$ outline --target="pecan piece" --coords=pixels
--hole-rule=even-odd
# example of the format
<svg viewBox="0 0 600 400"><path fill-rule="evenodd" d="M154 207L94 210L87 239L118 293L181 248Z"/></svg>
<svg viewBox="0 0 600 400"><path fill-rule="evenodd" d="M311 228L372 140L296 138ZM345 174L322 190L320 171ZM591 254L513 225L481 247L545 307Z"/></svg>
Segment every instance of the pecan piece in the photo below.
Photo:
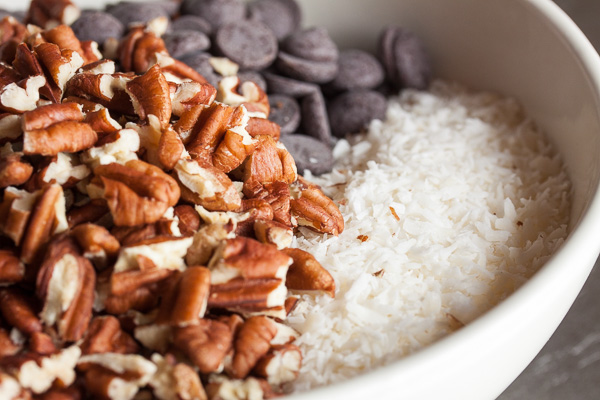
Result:
<svg viewBox="0 0 600 400"><path fill-rule="evenodd" d="M194 235L192 244L188 249L186 256L186 261L188 265L206 265L211 258L215 250L223 240L233 238L235 236L231 229L228 229L226 225L215 223L205 225L198 230Z"/></svg>
<svg viewBox="0 0 600 400"><path fill-rule="evenodd" d="M2 328L0 328L0 358L7 356L12 356L16 354L21 351L21 345L14 343L10 336L9 332ZM0 393L2 392L0 389Z"/></svg>
<svg viewBox="0 0 600 400"><path fill-rule="evenodd" d="M30 177L33 172L33 167L27 162L22 160L21 154L12 152L12 150L6 154L1 154L5 152L3 148L1 153L0 151L0 188L4 188L10 186L18 186L24 184ZM5 145L10 147L10 144Z"/></svg>
<svg viewBox="0 0 600 400"><path fill-rule="evenodd" d="M263 118L267 118L270 112L270 105L266 94L256 83L249 81L240 84L240 79L236 76L229 76L220 80L216 100L231 106L235 107L243 104L247 110L254 115L259 114Z"/></svg>
<svg viewBox="0 0 600 400"><path fill-rule="evenodd" d="M66 341L76 341L82 338L92 317L92 308L94 300L94 291L96 279L95 271L89 261L78 254L75 244L68 238L59 238L49 245L44 261L41 266L37 277L36 288L37 296L45 303L40 317L48 327L57 324L59 336Z"/></svg>
<svg viewBox="0 0 600 400"><path fill-rule="evenodd" d="M134 354L139 351L139 346L130 335L122 330L118 319L112 316L103 316L94 318L91 323L84 339L81 345L82 354L109 353Z"/></svg>
<svg viewBox="0 0 600 400"><path fill-rule="evenodd" d="M253 377L249 377L243 380L239 379L231 379L221 375L210 375L209 382L206 386L206 391L210 399L219 400L232 398L237 400L246 399L266 399L276 397L272 389L266 380ZM230 397L233 392L235 397Z"/></svg>
<svg viewBox="0 0 600 400"><path fill-rule="evenodd" d="M265 184L280 182L292 183L296 181L297 177L296 165L292 157L282 144L277 142L270 136L262 135L257 137L259 142L256 149L248 158L244 164L244 171L243 176L244 186L243 190L246 197L251 197L262 189Z"/></svg>
<svg viewBox="0 0 600 400"><path fill-rule="evenodd" d="M175 205L179 199L180 193L179 187L174 179L167 175L159 168L138 160L132 160L122 165L113 163L96 167L93 172L99 180L88 186L88 194L91 190L97 190L95 197L102 197L106 200L116 226L132 226L154 222L160 219L168 208Z"/></svg>
<svg viewBox="0 0 600 400"><path fill-rule="evenodd" d="M129 30L131 31L122 39L117 50L121 66L124 71L133 71L139 74L146 72L154 62L156 53L160 53L167 54L167 50L164 41L152 31L145 30L143 26L137 26Z"/></svg>
<svg viewBox="0 0 600 400"><path fill-rule="evenodd" d="M82 107L75 103L65 103L63 104L53 104L42 106L30 111L23 113L21 121L23 131L29 131L47 128L56 123L66 121L72 121L81 122L85 118L81 108Z"/></svg>
<svg viewBox="0 0 600 400"><path fill-rule="evenodd" d="M16 114L2 113L0 116L0 144L4 145L8 142L12 142L19 138L22 134L21 123L21 116Z"/></svg>
<svg viewBox="0 0 600 400"><path fill-rule="evenodd" d="M138 256L143 256L155 264L157 268L171 270L177 270L181 271L185 270L186 266L183 259L194 239L190 237L155 237L155 238L136 243L134 245L122 247L118 258L114 266L114 272L120 272L134 270L141 270Z"/></svg>
<svg viewBox="0 0 600 400"><path fill-rule="evenodd" d="M26 154L36 154L48 156L54 156L61 152L67 152L72 153L91 148L96 142L98 138L96 133L88 124L72 121L64 121L52 125L47 128L28 131L24 132L23 151Z"/></svg>
<svg viewBox="0 0 600 400"><path fill-rule="evenodd" d="M223 368L225 356L230 352L233 339L232 333L227 324L215 320L205 319L201 319L198 324L174 329L173 336L173 340L174 346L182 351L202 373L220 372Z"/></svg>
<svg viewBox="0 0 600 400"><path fill-rule="evenodd" d="M30 4L29 9L25 18L26 23L37 25L45 29L50 29L60 24L71 25L80 15L80 11L78 7L73 4L70 0L32 0Z"/></svg>
<svg viewBox="0 0 600 400"><path fill-rule="evenodd" d="M300 249L292 248L287 248L282 251L292 258L293 262L287 273L286 280L286 286L290 289L295 290L318 291L322 291L334 298L335 292L335 281L329 272L316 260L314 256L307 252Z"/></svg>
<svg viewBox="0 0 600 400"><path fill-rule="evenodd" d="M146 120L149 115L157 116L161 129L165 129L169 124L172 112L170 92L169 86L159 67L155 65L148 70L144 75L135 78L126 84L126 90L131 97L135 112L142 120Z"/></svg>
<svg viewBox="0 0 600 400"><path fill-rule="evenodd" d="M95 50L91 48L90 43L80 42L71 28L67 25L63 24L49 30L47 30L42 33L43 39L50 43L57 45L61 51L68 50L78 53L84 60L84 65L90 63L98 61L102 56L97 50L97 46Z"/></svg>
<svg viewBox="0 0 600 400"><path fill-rule="evenodd" d="M281 250L287 248L291 245L293 238L293 230L288 226L276 221L265 220L259 219L254 222L253 226L255 237L262 243L271 244L276 246L278 250Z"/></svg>
<svg viewBox="0 0 600 400"><path fill-rule="evenodd" d="M40 62L46 69L49 75L48 80L57 99L60 99L65 92L65 88L68 81L75 75L77 70L85 63L80 53L70 48L66 48L62 49L57 45L53 43L42 43L33 49Z"/></svg>
<svg viewBox="0 0 600 400"><path fill-rule="evenodd" d="M276 123L265 118L251 117L248 122L246 130L251 137L255 137L259 135L267 135L273 137L274 140L278 141L281 135L281 127Z"/></svg>
<svg viewBox="0 0 600 400"><path fill-rule="evenodd" d="M122 126L118 122L112 118L108 109L106 108L101 108L100 110L88 112L85 117L84 122L90 125L92 129L99 133L110 133L121 130Z"/></svg>
<svg viewBox="0 0 600 400"><path fill-rule="evenodd" d="M25 266L19 259L16 255L13 250L4 249L0 249L0 285L10 284L19 282L23 280L25 275Z"/></svg>
<svg viewBox="0 0 600 400"><path fill-rule="evenodd" d="M29 347L30 351L40 355L49 355L58 351L54 343L52 338L47 334L42 332L33 332L30 338Z"/></svg>
<svg viewBox="0 0 600 400"><path fill-rule="evenodd" d="M173 175L180 184L182 199L195 204L198 204L211 211L237 211L241 206L241 197L229 177L219 170L211 165L206 160L183 158L177 162L173 171Z"/></svg>
<svg viewBox="0 0 600 400"><path fill-rule="evenodd" d="M76 240L83 252L83 256L87 258L100 267L104 267L109 259L115 259L120 249L120 245L117 239L109 233L107 229L101 226L89 223L75 226L71 231L71 236Z"/></svg>
<svg viewBox="0 0 600 400"><path fill-rule="evenodd" d="M284 306L287 289L283 280L272 278L266 278L246 280L237 278L221 284L211 285L211 291L208 303L208 309L226 309L236 312L274 315L278 317L285 316L285 311Z"/></svg>
<svg viewBox="0 0 600 400"><path fill-rule="evenodd" d="M253 370L255 374L266 379L270 385L277 386L287 382L290 382L296 379L299 373L302 362L302 354L300 348L292 344L273 346L269 352L258 361Z"/></svg>
<svg viewBox="0 0 600 400"><path fill-rule="evenodd" d="M298 181L295 185L295 189L299 191L299 196L292 199L290 203L292 215L296 220L298 225L307 227L322 233L329 233L337 236L344 230L344 221L341 213L333 201L322 192L317 185L310 184L301 178Z"/></svg>
<svg viewBox="0 0 600 400"><path fill-rule="evenodd" d="M234 353L231 366L229 371L232 377L239 379L245 378L255 366L260 358L267 354L271 346L271 340L277 335L277 327L272 319L262 316L256 316L250 318L244 322L239 331L234 342Z"/></svg>
<svg viewBox="0 0 600 400"><path fill-rule="evenodd" d="M37 75L18 81L8 81L4 79L0 83L0 109L7 112L19 114L36 108L37 104L40 99L39 91L46 83L45 76ZM0 74L4 74L4 71L0 71ZM0 69L6 69L4 66Z"/></svg>
<svg viewBox="0 0 600 400"><path fill-rule="evenodd" d="M283 279L285 276L292 261L290 257L279 251L273 246L263 244L253 239L242 237L235 237L237 238L224 240L216 250L209 264L209 268L211 271L211 283L214 285L225 283L236 278L250 279L271 278Z"/></svg>
<svg viewBox="0 0 600 400"><path fill-rule="evenodd" d="M196 266L198 267L189 267L177 277L176 283L172 284L162 300L156 322L159 324L167 324L181 327L196 324L203 318L206 310L210 289L210 273L207 268Z"/></svg>
<svg viewBox="0 0 600 400"><path fill-rule="evenodd" d="M150 60L150 65L158 64L166 79L170 82L177 83L181 83L189 81L197 82L202 84L207 83L206 79L194 69L190 67L186 64L178 60L171 57L163 52L155 52Z"/></svg>
<svg viewBox="0 0 600 400"><path fill-rule="evenodd" d="M154 395L161 400L208 400L198 374L188 365L181 363L177 363L172 356L168 355L164 358L158 354L153 354L151 359L157 366L157 371L149 386L152 386Z"/></svg>
<svg viewBox="0 0 600 400"><path fill-rule="evenodd" d="M81 160L93 169L101 165L105 165L113 163L125 164L129 161L138 159L136 152L140 149L140 138L137 132L131 129L123 129L105 136L97 142L95 146L82 153Z"/></svg>
<svg viewBox="0 0 600 400"><path fill-rule="evenodd" d="M174 207L174 214L178 221L178 226L181 233L185 236L194 235L198 230L200 226L200 216L192 206L181 204ZM200 263L197 265L204 265L204 263ZM189 265L195 265L193 263Z"/></svg>
<svg viewBox="0 0 600 400"><path fill-rule="evenodd" d="M20 331L28 335L42 330L42 326L41 322L37 316L34 306L31 304L31 300L20 290L13 288L0 288L0 312L8 324L15 327Z"/></svg>
<svg viewBox="0 0 600 400"><path fill-rule="evenodd" d="M55 183L67 188L74 186L80 181L84 179L90 174L90 170L84 165L80 163L79 158L77 154L59 153L56 156L45 158L38 165L37 170L25 185L25 189L32 191L38 190Z"/></svg>
<svg viewBox="0 0 600 400"><path fill-rule="evenodd" d="M208 83L201 83L191 81L193 82L183 82L179 84L170 84L171 89L172 110L174 115L180 117L187 111L188 111L194 107L203 106L208 106L213 103L216 97L216 89Z"/></svg>

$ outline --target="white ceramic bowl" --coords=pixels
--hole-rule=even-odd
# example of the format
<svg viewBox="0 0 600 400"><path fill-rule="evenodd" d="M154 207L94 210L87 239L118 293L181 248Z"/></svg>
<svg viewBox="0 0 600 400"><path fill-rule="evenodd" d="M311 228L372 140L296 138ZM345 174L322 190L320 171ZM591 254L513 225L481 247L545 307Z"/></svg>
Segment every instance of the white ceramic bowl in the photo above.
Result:
<svg viewBox="0 0 600 400"><path fill-rule="evenodd" d="M459 81L475 89L493 90L519 98L529 114L549 136L564 158L573 183L574 192L569 237L565 244L535 276L509 298L461 330L422 350L390 365L366 373L349 381L291 396L290 400L312 399L492 399L499 395L529 363L550 337L570 307L593 266L600 249L600 199L598 193L600 169L600 59L590 43L572 21L550 0L300 0L307 25L321 25L327 27L334 38L342 47L374 48L379 32L384 25L392 23L410 28L423 39L432 56L436 77ZM99 8L105 2L96 0L79 0L78 5ZM14 9L24 7L20 2L1 0L0 6Z"/></svg>

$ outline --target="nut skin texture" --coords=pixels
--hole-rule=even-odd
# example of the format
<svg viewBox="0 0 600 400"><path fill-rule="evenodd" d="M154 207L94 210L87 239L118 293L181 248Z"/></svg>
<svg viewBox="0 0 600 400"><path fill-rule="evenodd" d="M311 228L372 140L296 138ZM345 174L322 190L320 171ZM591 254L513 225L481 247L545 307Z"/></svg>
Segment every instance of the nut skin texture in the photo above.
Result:
<svg viewBox="0 0 600 400"><path fill-rule="evenodd" d="M292 215L298 220L299 225L306 226L318 232L325 233L329 233L337 236L344 230L344 221L341 213L333 201L322 193L318 186L309 183L302 178L298 178L298 183L301 193L301 197L296 199L292 199L290 203Z"/></svg>
<svg viewBox="0 0 600 400"><path fill-rule="evenodd" d="M42 324L37 316L34 308L21 290L13 288L0 288L0 312L7 323L12 326L18 328L23 334L30 335L36 332L41 332L42 328Z"/></svg>
<svg viewBox="0 0 600 400"><path fill-rule="evenodd" d="M90 148L95 144L98 139L97 133L87 124L81 122L71 121L64 121L52 125L47 128L28 131L24 132L24 143L23 152L28 155L35 155L54 156L61 152L73 153Z"/></svg>
<svg viewBox="0 0 600 400"><path fill-rule="evenodd" d="M292 290L323 291L333 298L335 295L335 281L329 272L309 253L300 249L294 248L287 248L282 251L292 258L293 262L288 271L286 277L286 286Z"/></svg>
<svg viewBox="0 0 600 400"><path fill-rule="evenodd" d="M174 346L186 354L201 373L209 373L218 371L225 357L229 352L232 346L233 337L230 329L227 324L215 320L205 319L201 319L199 324L175 329L173 333L173 340Z"/></svg>
<svg viewBox="0 0 600 400"><path fill-rule="evenodd" d="M20 154L11 154L0 159L0 188L4 188L10 186L18 186L24 184L31 176L33 172L33 166L27 162L22 160Z"/></svg>
<svg viewBox="0 0 600 400"><path fill-rule="evenodd" d="M123 165L115 163L95 167L94 174L101 179L104 189L104 196L113 217L116 226L132 226L155 222L159 220L168 208L175 205L179 199L180 193L179 187L174 179L167 175L159 168L142 161L132 160Z"/></svg>
<svg viewBox="0 0 600 400"><path fill-rule="evenodd" d="M204 315L210 291L210 272L207 268L198 266L189 267L181 274L176 284L173 285L162 300L157 319L157 324L168 324L174 326L185 326L197 324Z"/></svg>
<svg viewBox="0 0 600 400"><path fill-rule="evenodd" d="M25 267L24 265L12 250L4 249L0 249L0 284L10 284L19 282L23 280L25 276Z"/></svg>
<svg viewBox="0 0 600 400"><path fill-rule="evenodd" d="M155 115L158 119L163 130L169 125L172 110L169 86L158 65L154 65L143 75L132 80L127 83L127 90L134 100L135 110L140 119L147 120L148 115Z"/></svg>
<svg viewBox="0 0 600 400"><path fill-rule="evenodd" d="M139 350L139 346L131 336L122 330L118 319L112 316L104 316L94 318L91 323L84 339L81 345L82 355L111 352L112 353L127 354L136 354Z"/></svg>
<svg viewBox="0 0 600 400"><path fill-rule="evenodd" d="M265 355L271 347L270 343L277 333L277 329L273 321L267 317L259 316L248 318L241 327L236 337L234 344L234 354L230 372L232 377L239 379L245 378L255 366L259 359Z"/></svg>

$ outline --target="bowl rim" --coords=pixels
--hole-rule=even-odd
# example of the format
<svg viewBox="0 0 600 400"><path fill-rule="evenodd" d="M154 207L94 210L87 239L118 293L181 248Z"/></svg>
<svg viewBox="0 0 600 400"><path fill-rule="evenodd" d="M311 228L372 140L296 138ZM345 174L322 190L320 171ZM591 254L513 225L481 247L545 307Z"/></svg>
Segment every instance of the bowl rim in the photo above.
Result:
<svg viewBox="0 0 600 400"><path fill-rule="evenodd" d="M541 268L511 295L459 330L441 339L389 364L369 370L347 380L313 388L307 391L292 393L287 396L290 400L296 400L320 398L333 398L341 392L353 394L353 399L356 395L372 393L366 387L377 381L381 382L397 380L398 376L431 359L436 359L439 354L451 353L458 344L468 342L481 335L481 331L487 331L509 320L515 308L527 303L541 289L556 281L561 281L574 270L564 267L572 265L575 254L579 259L583 255L587 258L577 273L571 289L575 288L569 307L589 275L600 252L600 210L600 182L596 182L594 192L576 224L572 228L562 245ZM530 6L555 29L562 39L568 43L594 92L596 102L600 107L600 57L598 53L585 35L570 17L552 0L515 0ZM568 310L561 313L560 318L551 333L552 334ZM596 107L596 115L600 121L600 108Z"/></svg>

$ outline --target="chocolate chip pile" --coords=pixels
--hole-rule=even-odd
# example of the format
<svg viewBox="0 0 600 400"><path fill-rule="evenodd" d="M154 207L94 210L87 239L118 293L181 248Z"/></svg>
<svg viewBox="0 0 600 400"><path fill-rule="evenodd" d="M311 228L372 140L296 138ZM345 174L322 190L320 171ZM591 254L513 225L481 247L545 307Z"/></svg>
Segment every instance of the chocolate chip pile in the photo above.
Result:
<svg viewBox="0 0 600 400"><path fill-rule="evenodd" d="M279 394L284 384L297 378L303 355L294 343L297 333L284 324L286 317L298 301L297 292L320 292L335 296L335 281L310 253L289 247L299 226L336 236L345 226L337 206L316 186L304 180L298 171L323 172L331 168L331 138L360 130L371 118L382 117L386 102L380 87L427 86L429 69L417 38L399 28L388 28L382 37L383 65L373 56L358 50L339 51L323 28L300 29L300 11L294 0L259 0L248 4L233 0L195 0L113 4L104 11L82 11L69 0L33 0L25 15L7 14L0 22L0 390L3 399L223 399L270 398Z"/></svg>
<svg viewBox="0 0 600 400"><path fill-rule="evenodd" d="M418 38L407 30L392 26L382 31L377 57L363 50L349 49L340 50L330 37L326 29L319 27L301 28L301 11L295 0L255 0L247 4L240 0L185 0L181 3L170 1L144 2L121 2L107 7L105 11L84 11L71 26L80 40L94 40L103 47L109 38L121 39L130 23L147 23L155 18L166 17L170 19L166 33L162 36L167 50L173 58L183 61L202 75L214 86L227 74L237 74L243 82L248 80L256 83L269 95L271 110L269 119L281 125L281 140L294 157L300 174L309 169L314 175L330 171L333 165L332 146L337 138L362 131L372 119L384 119L387 104L386 96L403 88L423 89L428 86L431 74L428 58ZM237 64L233 71L218 67L217 57L225 57Z"/></svg>

